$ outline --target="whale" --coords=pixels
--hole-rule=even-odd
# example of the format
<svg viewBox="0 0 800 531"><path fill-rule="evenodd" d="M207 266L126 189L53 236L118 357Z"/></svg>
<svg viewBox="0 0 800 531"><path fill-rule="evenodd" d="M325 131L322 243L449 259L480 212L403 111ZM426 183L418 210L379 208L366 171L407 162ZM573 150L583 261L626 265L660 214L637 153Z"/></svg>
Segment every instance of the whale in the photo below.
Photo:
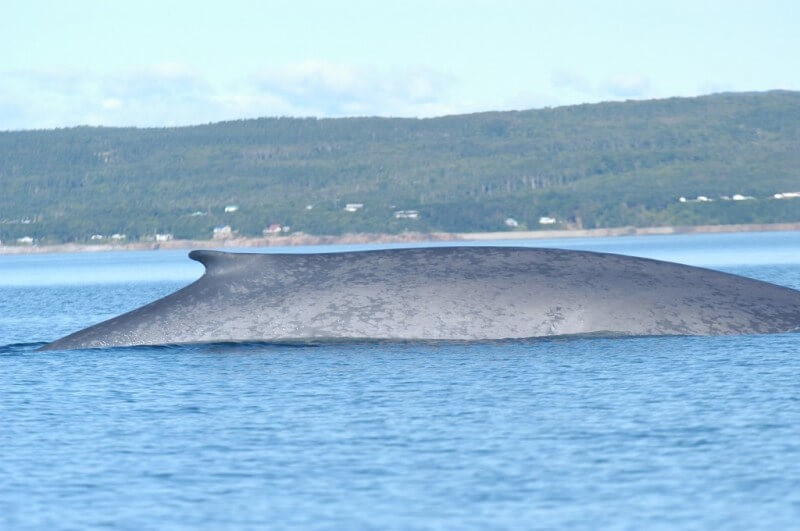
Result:
<svg viewBox="0 0 800 531"><path fill-rule="evenodd" d="M363 340L416 341L434 340L471 341L517 339L580 335L628 336L696 335L703 336L794 332L800 330L800 291L719 271L656 260L597 252L521 247L447 246L306 254L242 253L196 250L188 255L205 266L205 272L197 281L159 300L44 345L45 350L209 343L308 342Z"/></svg>

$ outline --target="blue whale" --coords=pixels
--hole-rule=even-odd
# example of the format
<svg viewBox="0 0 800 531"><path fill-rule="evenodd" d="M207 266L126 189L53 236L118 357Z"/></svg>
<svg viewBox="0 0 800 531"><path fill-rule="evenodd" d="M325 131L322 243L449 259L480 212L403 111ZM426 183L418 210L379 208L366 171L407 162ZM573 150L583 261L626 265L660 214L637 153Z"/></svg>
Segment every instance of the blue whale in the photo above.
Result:
<svg viewBox="0 0 800 531"><path fill-rule="evenodd" d="M487 340L583 334L608 335L719 335L775 333L800 330L800 291L717 271L660 261L609 254L566 250L502 247L441 247L312 254L259 254L193 251L188 256L206 266L205 274L193 284L152 303L47 344L43 349L65 349L215 342L277 342L347 340Z"/></svg>

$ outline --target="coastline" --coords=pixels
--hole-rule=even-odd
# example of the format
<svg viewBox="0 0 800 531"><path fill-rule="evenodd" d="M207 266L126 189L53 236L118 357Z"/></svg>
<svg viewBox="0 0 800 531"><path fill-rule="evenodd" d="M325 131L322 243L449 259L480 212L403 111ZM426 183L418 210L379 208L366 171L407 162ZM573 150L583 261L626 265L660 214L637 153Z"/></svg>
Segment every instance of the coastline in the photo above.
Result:
<svg viewBox="0 0 800 531"><path fill-rule="evenodd" d="M276 236L257 238L233 238L218 240L174 240L158 242L102 243L95 244L81 243L70 243L50 245L0 245L0 255L126 251L181 249L209 249L347 244L445 242L461 242L494 240L586 238L656 235L800 231L800 222L788 223L647 227L625 227L590 229L486 232L460 233L426 233L410 232L395 234L381 234L363 233L334 236L317 236L300 233L284 236Z"/></svg>

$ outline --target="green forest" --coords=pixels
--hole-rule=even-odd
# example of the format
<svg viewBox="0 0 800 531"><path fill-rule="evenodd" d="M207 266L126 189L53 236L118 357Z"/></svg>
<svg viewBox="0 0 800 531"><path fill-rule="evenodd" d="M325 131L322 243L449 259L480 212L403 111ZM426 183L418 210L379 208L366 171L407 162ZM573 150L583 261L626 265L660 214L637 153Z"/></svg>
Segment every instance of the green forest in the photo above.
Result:
<svg viewBox="0 0 800 531"><path fill-rule="evenodd" d="M175 128L118 128L92 127L0 132L0 242L14 244L19 239L44 243L103 241L114 235L133 241L168 233L176 238L210 239L216 229L221 236L227 228L242 236L261 236L266 230L323 235L350 233L451 232L782 222L800 222L800 126L800 92L775 91L759 93L726 93L700 97L604 103L521 111L491 112L424 119L392 118L263 118Z"/></svg>

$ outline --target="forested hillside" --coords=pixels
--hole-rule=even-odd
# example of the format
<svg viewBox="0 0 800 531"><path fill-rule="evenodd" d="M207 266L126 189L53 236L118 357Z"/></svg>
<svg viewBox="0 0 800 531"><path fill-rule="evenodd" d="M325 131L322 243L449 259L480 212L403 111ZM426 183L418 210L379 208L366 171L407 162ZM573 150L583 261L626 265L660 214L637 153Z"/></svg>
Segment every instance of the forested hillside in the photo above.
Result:
<svg viewBox="0 0 800 531"><path fill-rule="evenodd" d="M356 118L334 119L265 118L168 129L104 128L89 127L0 133L0 238L5 244L26 237L43 242L85 241L118 234L132 240L168 233L177 238L210 238L215 227L228 226L245 237L259 235L271 225L314 234L338 234L348 232L453 231L487 231L549 228L677 225L800 221L800 199L790 193L800 192L800 92L776 91L586 105L514 112L494 112L427 119Z"/></svg>

